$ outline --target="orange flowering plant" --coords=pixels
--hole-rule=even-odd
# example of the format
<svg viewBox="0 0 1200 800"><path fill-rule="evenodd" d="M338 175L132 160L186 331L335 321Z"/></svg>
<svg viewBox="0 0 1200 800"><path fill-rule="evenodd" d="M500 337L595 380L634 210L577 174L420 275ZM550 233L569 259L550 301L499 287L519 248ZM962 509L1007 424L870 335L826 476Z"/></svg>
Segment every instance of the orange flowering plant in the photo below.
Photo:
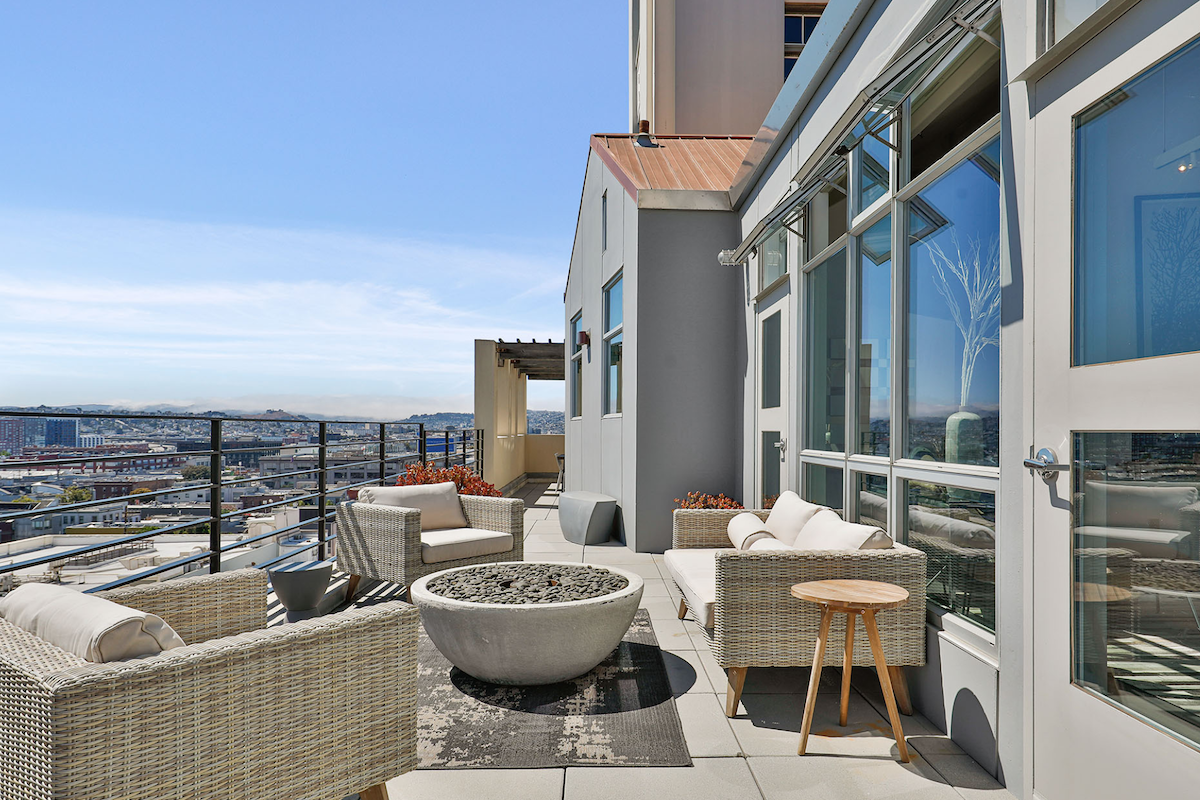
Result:
<svg viewBox="0 0 1200 800"><path fill-rule="evenodd" d="M451 481L455 483L458 494L501 497L501 492L492 484L485 481L472 470L462 465L438 468L431 462L426 464L411 464L407 466L406 473L398 477L397 486L441 483Z"/></svg>
<svg viewBox="0 0 1200 800"><path fill-rule="evenodd" d="M716 495L697 492L689 492L685 499L674 498L679 508L696 509L742 509L743 505L721 493Z"/></svg>

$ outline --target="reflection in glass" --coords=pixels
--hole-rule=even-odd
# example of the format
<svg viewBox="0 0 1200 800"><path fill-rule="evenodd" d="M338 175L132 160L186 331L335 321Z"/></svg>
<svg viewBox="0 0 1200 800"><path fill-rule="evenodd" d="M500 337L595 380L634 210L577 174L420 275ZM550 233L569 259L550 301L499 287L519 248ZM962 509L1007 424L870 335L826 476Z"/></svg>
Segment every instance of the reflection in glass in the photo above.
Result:
<svg viewBox="0 0 1200 800"><path fill-rule="evenodd" d="M907 457L945 462L994 466L998 464L999 418L1000 250L999 201L999 142L998 138L974 153L920 193L908 205L909 223Z"/></svg>
<svg viewBox="0 0 1200 800"><path fill-rule="evenodd" d="M1052 30L1049 44L1059 41L1074 29L1089 16L1103 5L1106 0L1053 0Z"/></svg>
<svg viewBox="0 0 1200 800"><path fill-rule="evenodd" d="M891 285L891 215L871 227L859 238L858 303L858 371L857 453L886 456L889 452L890 425Z"/></svg>
<svg viewBox="0 0 1200 800"><path fill-rule="evenodd" d="M807 255L810 260L837 240L848 228L848 211L846 177L844 173L821 189L806 206L809 240L807 244Z"/></svg>
<svg viewBox="0 0 1200 800"><path fill-rule="evenodd" d="M623 334L617 334L606 342L606 405L605 414L611 414L622 413L622 364Z"/></svg>
<svg viewBox="0 0 1200 800"><path fill-rule="evenodd" d="M877 526L885 531L889 530L888 522L887 481L887 476L862 473L857 473L857 494L858 512L857 519L859 523Z"/></svg>
<svg viewBox="0 0 1200 800"><path fill-rule="evenodd" d="M914 481L907 483L907 508L904 513L906 543L927 553L927 601L968 619L991 631L996 631L995 591L995 494Z"/></svg>
<svg viewBox="0 0 1200 800"><path fill-rule="evenodd" d="M782 311L777 311L762 321L761 354L761 408L779 408L781 400L781 321Z"/></svg>
<svg viewBox="0 0 1200 800"><path fill-rule="evenodd" d="M761 452L762 466L761 474L762 478L761 484L762 494L760 507L767 508L772 507L780 492L781 454L780 448L776 446L781 440L780 431L763 431Z"/></svg>
<svg viewBox="0 0 1200 800"><path fill-rule="evenodd" d="M806 314L809 334L807 338L808 347L806 393L807 418L805 448L835 451L845 451L846 311L846 252L841 250L806 274L808 286Z"/></svg>
<svg viewBox="0 0 1200 800"><path fill-rule="evenodd" d="M1093 364L1200 350L1200 88L1200 43L1195 43L1076 116L1074 365Z"/></svg>
<svg viewBox="0 0 1200 800"><path fill-rule="evenodd" d="M805 464L802 498L810 502L829 507L841 513L843 509L843 470L836 468L813 464Z"/></svg>
<svg viewBox="0 0 1200 800"><path fill-rule="evenodd" d="M1074 433L1072 605L1072 681L1104 696L1200 745L1200 462L1200 433Z"/></svg>
<svg viewBox="0 0 1200 800"><path fill-rule="evenodd" d="M874 136L866 133L862 139L858 150L859 168L858 180L855 188L856 194L856 209L861 212L890 190L890 175L891 151L889 147ZM891 127L886 127L877 134L887 141L891 142Z"/></svg>
<svg viewBox="0 0 1200 800"><path fill-rule="evenodd" d="M769 236L762 244L762 272L760 289L765 289L788 272L787 253L787 228L781 228Z"/></svg>
<svg viewBox="0 0 1200 800"><path fill-rule="evenodd" d="M623 319L623 279L619 278L605 290L605 333L622 324Z"/></svg>

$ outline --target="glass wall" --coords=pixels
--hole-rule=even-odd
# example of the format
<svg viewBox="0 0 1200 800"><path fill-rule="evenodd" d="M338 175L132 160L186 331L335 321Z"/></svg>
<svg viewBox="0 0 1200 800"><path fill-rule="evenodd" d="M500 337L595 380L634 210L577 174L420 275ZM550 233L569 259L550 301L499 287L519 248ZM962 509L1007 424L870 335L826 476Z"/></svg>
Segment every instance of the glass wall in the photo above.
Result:
<svg viewBox="0 0 1200 800"><path fill-rule="evenodd" d="M857 522L873 525L887 531L889 530L888 513L888 498L887 479L886 475L859 473L855 477L856 483Z"/></svg>
<svg viewBox="0 0 1200 800"><path fill-rule="evenodd" d="M857 435L856 452L869 455L888 456L890 443L891 363L891 333L892 229L890 215L871 226L858 240L857 309L857 326L856 349L858 354Z"/></svg>
<svg viewBox="0 0 1200 800"><path fill-rule="evenodd" d="M806 464L804 468L803 489L801 493L802 498L810 502L829 507L841 513L843 509L843 469L816 464Z"/></svg>
<svg viewBox="0 0 1200 800"><path fill-rule="evenodd" d="M807 403L806 448L833 451L845 451L846 321L846 252L841 250L806 274L807 292L806 312L808 350L806 375Z"/></svg>
<svg viewBox="0 0 1200 800"><path fill-rule="evenodd" d="M622 277L618 277L606 288L604 298L605 320L604 346L605 382L604 414L621 414L622 406L623 295Z"/></svg>
<svg viewBox="0 0 1200 800"><path fill-rule="evenodd" d="M999 139L976 151L922 191L908 204L909 233L907 319L907 453L909 458L964 464L998 466L999 424L1000 244L999 197Z"/></svg>
<svg viewBox="0 0 1200 800"><path fill-rule="evenodd" d="M1102 695L1200 745L1200 433L1077 432L1073 434L1073 596L1072 681Z"/></svg>
<svg viewBox="0 0 1200 800"><path fill-rule="evenodd" d="M1074 327L1074 365L1085 365L1200 350L1200 217L1200 93L1196 90L1200 68L1200 44L1196 42L1076 116Z"/></svg>

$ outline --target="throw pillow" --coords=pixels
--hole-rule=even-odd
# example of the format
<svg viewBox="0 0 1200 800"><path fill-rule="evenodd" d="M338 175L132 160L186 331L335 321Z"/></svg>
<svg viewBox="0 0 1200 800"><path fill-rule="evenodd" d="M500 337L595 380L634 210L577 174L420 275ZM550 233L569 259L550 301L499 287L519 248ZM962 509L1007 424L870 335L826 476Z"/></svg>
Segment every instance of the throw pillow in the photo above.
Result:
<svg viewBox="0 0 1200 800"><path fill-rule="evenodd" d="M760 540L773 538L765 523L755 514L748 512L743 512L733 517L728 524L727 531L730 540L734 547L740 550L748 550L753 543Z"/></svg>
<svg viewBox="0 0 1200 800"><path fill-rule="evenodd" d="M825 507L804 501L794 492L789 490L780 494L773 507L766 523L766 527L776 539L786 544L793 545L798 535L806 524L820 511L825 509Z"/></svg>
<svg viewBox="0 0 1200 800"><path fill-rule="evenodd" d="M453 481L441 483L391 487L370 487L359 490L359 502L416 509L421 512L421 530L439 530L469 527L457 494L457 489Z"/></svg>
<svg viewBox="0 0 1200 800"><path fill-rule="evenodd" d="M184 642L168 624L158 616L139 611L99 597L82 593L66 587L47 584L24 584L0 600L0 614L10 623L35 635L40 639L92 662L119 661L153 654L183 646Z"/></svg>
<svg viewBox="0 0 1200 800"><path fill-rule="evenodd" d="M810 519L793 544L797 549L810 550L847 550L888 549L892 547L892 539L881 529L874 526L845 522L834 510L824 509Z"/></svg>

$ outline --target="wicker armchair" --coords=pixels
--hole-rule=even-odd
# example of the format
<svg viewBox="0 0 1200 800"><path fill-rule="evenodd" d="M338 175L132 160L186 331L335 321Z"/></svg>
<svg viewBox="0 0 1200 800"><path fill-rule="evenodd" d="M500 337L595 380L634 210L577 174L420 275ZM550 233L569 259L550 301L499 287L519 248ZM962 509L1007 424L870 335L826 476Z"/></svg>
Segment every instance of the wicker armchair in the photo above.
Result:
<svg viewBox="0 0 1200 800"><path fill-rule="evenodd" d="M717 663L728 671L726 714L734 716L748 667L811 666L821 617L818 606L792 598L789 587L800 582L830 579L862 579L883 581L907 588L911 597L904 606L878 614L878 624L885 654L901 706L911 714L902 667L925 664L926 556L921 551L896 543L890 550L751 552L730 550L727 523L741 510L677 509L673 515L673 548L716 548L716 602L713 628L702 628ZM842 666L845 620L838 614L832 624L822 665ZM857 627L853 658L855 666L874 666L864 627ZM765 520L769 511L755 510Z"/></svg>
<svg viewBox="0 0 1200 800"><path fill-rule="evenodd" d="M415 768L417 609L396 601L267 628L267 574L249 569L109 592L106 598L162 616L189 644L146 658L91 664L0 619L0 796L13 800L63 800L160 797L208 799L233 797L327 800L367 790L385 797L384 781Z"/></svg>
<svg viewBox="0 0 1200 800"><path fill-rule="evenodd" d="M423 562L421 542L421 513L418 509L358 502L347 502L337 505L337 525L338 561L340 569L351 575L348 597L352 597L361 577L410 586L412 582L427 574L454 567L476 564L523 560L524 503L521 499L467 495L458 495L469 527L511 534L513 543L511 550L487 555L429 563Z"/></svg>

